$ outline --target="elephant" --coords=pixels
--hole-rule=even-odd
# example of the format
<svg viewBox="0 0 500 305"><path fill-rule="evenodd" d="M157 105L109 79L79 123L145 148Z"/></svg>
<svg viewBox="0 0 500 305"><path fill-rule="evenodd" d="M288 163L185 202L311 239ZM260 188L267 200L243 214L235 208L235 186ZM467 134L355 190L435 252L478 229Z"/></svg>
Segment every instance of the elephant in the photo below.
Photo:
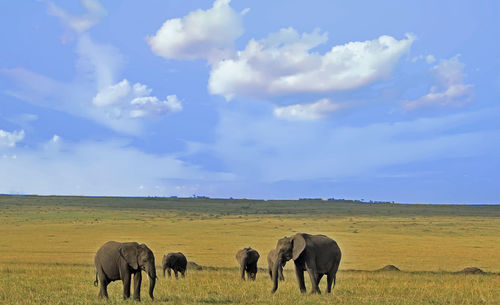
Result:
<svg viewBox="0 0 500 305"><path fill-rule="evenodd" d="M271 292L274 293L278 287L278 272L280 264L289 260L293 259L295 266L296 275L299 287L301 293L305 293L306 289L304 281L304 270L308 272L311 280L312 288L311 293L321 293L318 285L323 275L327 274L327 292L331 293L332 283L335 285L336 277L341 258L341 250L335 241L324 235L312 235L304 233L299 233L295 235L278 240L276 248L277 254L275 262L273 265L272 275L273 287Z"/></svg>
<svg viewBox="0 0 500 305"><path fill-rule="evenodd" d="M178 272L180 272L182 277L185 277L185 273L187 264L187 260L184 254L180 252L175 252L177 253L169 253L166 255L164 255L162 261L163 277L165 277L165 270L167 270L168 276L169 277L171 277L171 268L174 272L176 280L177 278L178 280Z"/></svg>
<svg viewBox="0 0 500 305"><path fill-rule="evenodd" d="M100 290L98 296L100 298L108 298L107 287L110 282L118 280L122 280L123 284L123 298L127 300L130 296L131 275L134 274L134 287L133 298L140 302L140 292L142 277L141 271L144 270L149 277L149 295L152 300L154 299L153 292L157 278L156 273L154 253L144 244L140 244L136 242L123 242L109 241L100 247L95 256L96 278L93 286L97 286L100 280Z"/></svg>
<svg viewBox="0 0 500 305"><path fill-rule="evenodd" d="M276 259L276 255L277 255L276 249L271 249L268 254L267 258L269 275L272 281L272 272L274 263ZM286 262L282 262L280 266L279 265L278 273L279 279L280 281L284 281L283 271L283 267L284 267Z"/></svg>
<svg viewBox="0 0 500 305"><path fill-rule="evenodd" d="M247 279L255 280L258 269L257 267L257 263L260 256L258 252L250 247L244 248L238 251L236 255L236 258L240 265L240 274L242 279L245 280L245 270L247 274Z"/></svg>

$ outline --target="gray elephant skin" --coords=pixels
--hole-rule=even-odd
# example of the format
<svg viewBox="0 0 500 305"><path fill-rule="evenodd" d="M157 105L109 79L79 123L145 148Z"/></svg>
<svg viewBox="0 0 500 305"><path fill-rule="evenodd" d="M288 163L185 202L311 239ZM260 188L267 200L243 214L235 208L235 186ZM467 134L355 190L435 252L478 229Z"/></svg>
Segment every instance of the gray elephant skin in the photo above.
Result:
<svg viewBox="0 0 500 305"><path fill-rule="evenodd" d="M272 277L273 284L272 293L276 291L278 287L278 271L280 264L289 260L293 259L295 266L296 275L300 290L303 294L306 290L304 279L304 271L307 271L310 277L312 288L311 293L321 293L318 285L323 275L327 275L327 292L331 293L332 283L335 285L336 277L341 258L341 252L339 247L335 241L324 235L312 235L304 233L298 233L298 234L278 240L276 248L277 253L276 260L273 266Z"/></svg>
<svg viewBox="0 0 500 305"><path fill-rule="evenodd" d="M237 260L240 265L240 275L243 280L245 280L245 271L247 275L247 279L255 280L258 268L257 267L257 263L260 256L258 252L250 247L239 250L236 255Z"/></svg>
<svg viewBox="0 0 500 305"><path fill-rule="evenodd" d="M120 243L122 242L109 241L99 248L95 256L96 278L94 285L97 286L100 280L100 285L99 298L108 298L107 287L110 282L118 280L122 280L123 284L123 298L126 299L130 297L131 274L134 274L134 286L133 299L140 301L140 293L142 277L141 271L145 271L149 277L149 296L154 299L153 293L157 277L156 274L154 253L144 244L140 244L136 242L130 242Z"/></svg>
<svg viewBox="0 0 500 305"><path fill-rule="evenodd" d="M165 277L165 271L167 271L168 275L168 277L171 277L171 270L173 270L175 275L175 278L178 279L178 272L180 272L182 277L185 277L185 273L187 264L187 260L184 254L180 252L177 252L173 253L169 253L166 255L164 255L162 261L163 277Z"/></svg>
<svg viewBox="0 0 500 305"><path fill-rule="evenodd" d="M269 275L272 281L272 273L273 267L277 257L277 253L276 249L271 249L268 254L267 259L268 265L268 269ZM286 262L282 262L278 269L278 276L280 281L284 281L283 269L285 265Z"/></svg>

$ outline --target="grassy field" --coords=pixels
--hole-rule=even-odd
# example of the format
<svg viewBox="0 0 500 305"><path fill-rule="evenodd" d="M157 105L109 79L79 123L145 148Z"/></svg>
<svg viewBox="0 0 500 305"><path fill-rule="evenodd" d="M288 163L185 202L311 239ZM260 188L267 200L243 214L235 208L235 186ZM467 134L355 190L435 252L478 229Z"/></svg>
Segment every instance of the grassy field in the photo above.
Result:
<svg viewBox="0 0 500 305"><path fill-rule="evenodd" d="M369 204L350 201L323 201L319 200L273 201L158 198L115 198L0 196L0 304L103 304L96 298L97 290L92 284L95 274L93 259L96 250L107 240L144 242L153 250L159 263L164 252L183 251L189 260L210 268L201 271L189 270L187 278L177 281L160 278L155 289L156 303L183 304L461 304L500 304L500 206L444 206L381 204ZM320 233L328 235L337 241L343 253L337 284L332 295L299 295L291 262L286 267L286 282L282 284L275 295L270 295L271 283L266 273L260 270L255 283L241 282L238 278L237 265L234 255L242 247L251 246L261 252L259 267L266 268L266 253L275 246L277 239L296 232ZM121 283L110 284L110 304L128 304L134 301L121 301ZM466 275L454 273L468 266L478 267L489 273L485 275ZM397 265L404 272L371 272L389 264ZM149 303L146 292L147 279L143 283L143 303ZM322 280L321 289L327 284Z"/></svg>

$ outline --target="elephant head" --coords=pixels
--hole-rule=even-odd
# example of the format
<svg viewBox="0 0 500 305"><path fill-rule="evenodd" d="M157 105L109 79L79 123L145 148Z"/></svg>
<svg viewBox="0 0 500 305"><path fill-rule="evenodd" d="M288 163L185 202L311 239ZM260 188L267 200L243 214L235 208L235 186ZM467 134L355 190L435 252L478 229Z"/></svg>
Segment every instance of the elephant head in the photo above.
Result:
<svg viewBox="0 0 500 305"><path fill-rule="evenodd" d="M131 243L123 244L123 245L120 249L120 253L130 267L134 270L138 270L140 269L146 272L149 278L149 296L154 300L153 292L155 285L157 277L156 275L155 260L153 252L144 244Z"/></svg>
<svg viewBox="0 0 500 305"><path fill-rule="evenodd" d="M285 265L285 263L291 259L296 260L298 259L306 247L306 242L303 236L299 234L291 237L285 237L279 240L278 240L276 248L276 259L273 265L272 275L273 287L272 291L273 293L277 290L278 286L278 272L279 266Z"/></svg>

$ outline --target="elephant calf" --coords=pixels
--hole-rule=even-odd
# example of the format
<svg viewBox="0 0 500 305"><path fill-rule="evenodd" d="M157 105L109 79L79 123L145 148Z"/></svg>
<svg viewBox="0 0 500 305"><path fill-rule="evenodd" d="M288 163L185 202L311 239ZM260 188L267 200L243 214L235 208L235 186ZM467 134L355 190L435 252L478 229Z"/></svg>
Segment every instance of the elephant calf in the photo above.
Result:
<svg viewBox="0 0 500 305"><path fill-rule="evenodd" d="M257 272L257 263L260 256L258 252L254 249L249 247L239 250L236 255L236 258L240 265L240 274L242 279L245 280L245 270L247 274L247 278L251 280L255 280Z"/></svg>
<svg viewBox="0 0 500 305"><path fill-rule="evenodd" d="M273 267L277 257L277 254L276 249L271 249L268 254L267 259L268 265L268 269L269 275L272 281L272 273ZM284 265L285 267L286 262L280 262L280 265L278 269L278 273L279 279L280 281L284 281L283 271Z"/></svg>
<svg viewBox="0 0 500 305"><path fill-rule="evenodd" d="M100 285L99 298L108 298L107 287L110 282L118 280L122 280L123 284L123 298L126 299L130 297L131 274L134 274L134 291L133 295L134 299L140 301L140 293L142 277L141 271L143 270L149 275L149 296L154 300L153 291L155 286L156 278L155 260L153 252L144 244L139 244L136 242L130 242L122 243L113 241L109 241L99 248L95 256L96 278L94 285L97 286L100 280Z"/></svg>
<svg viewBox="0 0 500 305"><path fill-rule="evenodd" d="M168 275L168 277L171 277L171 270L173 270L175 275L176 279L178 279L178 272L180 272L182 277L185 277L185 273L187 264L187 260L184 254L180 252L175 252L177 253L169 253L166 255L164 255L162 261L163 277L165 277L165 270L167 271Z"/></svg>

